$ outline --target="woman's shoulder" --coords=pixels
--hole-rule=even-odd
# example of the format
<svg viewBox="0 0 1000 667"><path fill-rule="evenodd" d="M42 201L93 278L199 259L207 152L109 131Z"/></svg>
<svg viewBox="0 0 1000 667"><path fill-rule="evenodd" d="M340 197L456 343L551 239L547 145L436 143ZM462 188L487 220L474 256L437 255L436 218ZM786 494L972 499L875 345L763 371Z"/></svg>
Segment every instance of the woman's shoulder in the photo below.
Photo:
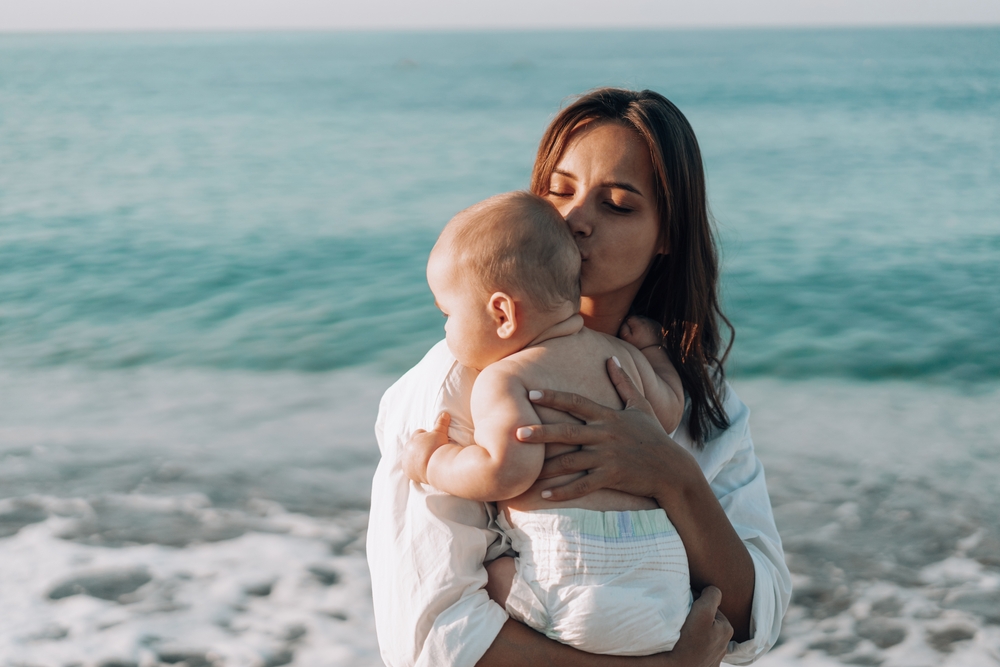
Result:
<svg viewBox="0 0 1000 667"><path fill-rule="evenodd" d="M438 413L445 409L452 415L453 425L460 429L472 420L469 416L469 396L477 374L472 370L459 364L448 348L443 339L431 348L422 359L395 382L385 393L381 399L376 427L377 431L391 434L404 442L415 429L431 429Z"/></svg>
<svg viewBox="0 0 1000 667"><path fill-rule="evenodd" d="M380 406L380 411L386 408L398 409L416 402L434 402L447 401L452 396L465 394L469 392L477 374L474 370L461 365L455 358L443 339L433 346L420 361L403 374L383 395Z"/></svg>
<svg viewBox="0 0 1000 667"><path fill-rule="evenodd" d="M441 340L430 349L419 362L404 373L383 395L382 403L391 402L410 392L414 386L426 387L430 385L439 384L452 372L457 362L447 346L445 340Z"/></svg>

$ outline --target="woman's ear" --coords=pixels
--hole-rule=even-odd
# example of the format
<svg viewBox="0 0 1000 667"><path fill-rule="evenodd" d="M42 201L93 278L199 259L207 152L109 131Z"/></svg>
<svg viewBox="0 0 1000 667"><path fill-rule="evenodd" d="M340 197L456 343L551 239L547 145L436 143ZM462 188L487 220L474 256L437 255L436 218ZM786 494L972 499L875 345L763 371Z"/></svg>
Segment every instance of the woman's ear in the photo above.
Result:
<svg viewBox="0 0 1000 667"><path fill-rule="evenodd" d="M506 293L500 292L496 292L490 298L489 306L490 310L490 314L496 327L497 336L502 339L510 339L516 332L518 327L516 317L516 307L514 299Z"/></svg>

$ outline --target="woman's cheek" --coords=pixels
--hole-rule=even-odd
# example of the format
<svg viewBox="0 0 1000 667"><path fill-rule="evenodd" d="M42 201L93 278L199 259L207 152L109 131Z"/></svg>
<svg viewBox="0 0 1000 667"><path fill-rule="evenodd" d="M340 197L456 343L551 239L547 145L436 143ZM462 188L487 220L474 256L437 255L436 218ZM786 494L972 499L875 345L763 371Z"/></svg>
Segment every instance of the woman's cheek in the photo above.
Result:
<svg viewBox="0 0 1000 667"><path fill-rule="evenodd" d="M580 279L581 287L581 294L587 296L594 293L594 287L591 275L591 268L588 263L584 263L581 267L581 275Z"/></svg>

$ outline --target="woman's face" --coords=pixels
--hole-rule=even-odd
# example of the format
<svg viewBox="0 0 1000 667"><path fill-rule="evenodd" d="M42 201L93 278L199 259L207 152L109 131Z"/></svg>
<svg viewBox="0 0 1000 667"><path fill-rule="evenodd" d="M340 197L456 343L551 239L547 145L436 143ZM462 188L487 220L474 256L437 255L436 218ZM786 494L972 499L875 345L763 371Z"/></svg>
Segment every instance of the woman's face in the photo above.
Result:
<svg viewBox="0 0 1000 667"><path fill-rule="evenodd" d="M652 163L646 143L636 131L613 122L595 121L577 129L553 171L547 197L565 218L580 248L582 260L581 290L584 297L605 302L612 306L628 308L639 289L653 258L666 250L661 242Z"/></svg>

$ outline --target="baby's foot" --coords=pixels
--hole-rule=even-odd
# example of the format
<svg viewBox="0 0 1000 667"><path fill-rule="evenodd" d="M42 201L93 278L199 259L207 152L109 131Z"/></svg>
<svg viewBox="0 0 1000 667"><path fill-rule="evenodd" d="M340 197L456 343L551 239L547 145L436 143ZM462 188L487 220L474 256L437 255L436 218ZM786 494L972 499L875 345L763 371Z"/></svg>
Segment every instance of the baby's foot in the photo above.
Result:
<svg viewBox="0 0 1000 667"><path fill-rule="evenodd" d="M632 316L627 318L620 328L619 337L639 349L661 345L663 338L661 325L650 318L638 316Z"/></svg>

